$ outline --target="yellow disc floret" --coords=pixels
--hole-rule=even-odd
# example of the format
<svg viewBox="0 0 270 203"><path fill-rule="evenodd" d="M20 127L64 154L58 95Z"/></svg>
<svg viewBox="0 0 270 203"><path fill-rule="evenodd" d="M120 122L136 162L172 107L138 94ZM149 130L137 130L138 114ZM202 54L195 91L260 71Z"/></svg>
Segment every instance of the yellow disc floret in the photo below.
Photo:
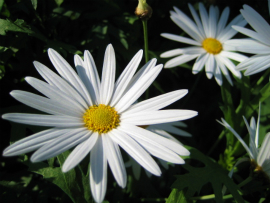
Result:
<svg viewBox="0 0 270 203"><path fill-rule="evenodd" d="M222 44L217 40L213 38L207 38L202 42L202 46L208 53L213 54L217 54L221 52L222 50Z"/></svg>
<svg viewBox="0 0 270 203"><path fill-rule="evenodd" d="M117 112L114 108L103 104L98 104L100 105L94 105L88 108L83 117L85 125L89 130L96 132L100 133L98 134L106 133L119 126L120 121L120 117Z"/></svg>

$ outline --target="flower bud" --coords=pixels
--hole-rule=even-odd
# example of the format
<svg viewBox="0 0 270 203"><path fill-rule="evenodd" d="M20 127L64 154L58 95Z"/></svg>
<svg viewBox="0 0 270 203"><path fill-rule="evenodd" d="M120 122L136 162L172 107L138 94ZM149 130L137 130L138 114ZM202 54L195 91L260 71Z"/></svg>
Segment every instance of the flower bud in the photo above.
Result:
<svg viewBox="0 0 270 203"><path fill-rule="evenodd" d="M140 18L143 20L147 20L151 17L152 13L152 9L146 2L146 0L139 0L138 6L136 7L135 14Z"/></svg>

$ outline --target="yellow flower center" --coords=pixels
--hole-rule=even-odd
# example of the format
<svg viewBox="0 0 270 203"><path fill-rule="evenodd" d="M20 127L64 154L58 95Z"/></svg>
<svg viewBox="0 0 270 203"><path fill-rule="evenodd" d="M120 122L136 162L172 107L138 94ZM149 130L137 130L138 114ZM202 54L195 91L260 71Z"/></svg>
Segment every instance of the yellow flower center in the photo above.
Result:
<svg viewBox="0 0 270 203"><path fill-rule="evenodd" d="M117 112L114 108L103 104L98 104L100 105L94 105L88 108L83 117L85 125L89 130L96 132L100 133L98 134L106 133L119 126L120 121L120 117Z"/></svg>
<svg viewBox="0 0 270 203"><path fill-rule="evenodd" d="M222 44L217 40L213 38L207 38L202 42L202 46L208 53L213 54L217 54L221 52L222 50Z"/></svg>

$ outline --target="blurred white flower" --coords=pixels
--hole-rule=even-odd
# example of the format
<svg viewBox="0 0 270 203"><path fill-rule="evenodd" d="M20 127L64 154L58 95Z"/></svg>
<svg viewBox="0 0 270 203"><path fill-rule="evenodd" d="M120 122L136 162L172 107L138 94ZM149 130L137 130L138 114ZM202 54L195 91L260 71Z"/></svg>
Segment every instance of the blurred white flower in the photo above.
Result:
<svg viewBox="0 0 270 203"><path fill-rule="evenodd" d="M210 80L214 74L216 80L219 85L222 85L222 72L231 85L233 84L231 78L227 69L229 69L236 77L241 78L241 73L236 69L234 64L230 59L240 62L248 58L241 54L233 52L236 48L231 45L227 47L224 43L233 37L238 32L231 28L232 25L245 26L246 22L241 15L237 16L226 26L230 11L228 7L226 7L219 18L219 11L218 7L210 6L209 15L201 2L199 5L200 18L192 5L188 5L195 22L193 21L178 8L174 7L175 11L171 11L171 19L184 31L194 39L192 39L173 34L162 33L161 36L175 41L192 45L191 47L174 49L161 54L163 58L178 56L166 62L165 68L175 67L196 58L196 60L193 66L192 73L196 74L205 67L206 75Z"/></svg>

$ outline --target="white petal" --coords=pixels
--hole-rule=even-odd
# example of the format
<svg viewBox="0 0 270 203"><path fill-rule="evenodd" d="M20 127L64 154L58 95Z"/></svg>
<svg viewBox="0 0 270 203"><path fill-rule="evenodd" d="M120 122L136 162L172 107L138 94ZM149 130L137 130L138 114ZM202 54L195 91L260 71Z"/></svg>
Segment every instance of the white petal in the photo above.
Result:
<svg viewBox="0 0 270 203"><path fill-rule="evenodd" d="M210 35L208 37L216 38L214 37L216 37L217 25L217 19L218 17L215 9L214 6L210 6L209 11L209 25L208 23L209 27Z"/></svg>
<svg viewBox="0 0 270 203"><path fill-rule="evenodd" d="M165 52L160 55L161 58L166 58L176 56L182 54L183 54L183 49L178 49L180 48L168 51Z"/></svg>
<svg viewBox="0 0 270 203"><path fill-rule="evenodd" d="M161 145L169 149L178 154L183 156L187 156L190 155L190 152L184 147L180 144L176 142L158 135L152 132L136 126L128 124L124 124L120 126L119 129L120 130L124 132L133 137L133 139L138 139L146 141L144 142L149 142L152 144L156 144L156 146L160 146Z"/></svg>
<svg viewBox="0 0 270 203"><path fill-rule="evenodd" d="M249 137L249 147L253 155L255 160L257 160L258 152L258 150L255 143L255 130L256 132L255 128L253 131L251 128L248 124L248 123L245 117L243 116L244 121L248 130L250 136ZM254 117L252 117L251 119L251 123L253 121L254 123Z"/></svg>
<svg viewBox="0 0 270 203"><path fill-rule="evenodd" d="M236 77L241 78L241 73L237 70L236 70L235 66L232 62L232 61L225 57L220 56L222 55L217 55L214 57L218 58L218 60L226 66Z"/></svg>
<svg viewBox="0 0 270 203"><path fill-rule="evenodd" d="M111 99L112 94L113 94L115 78L115 70L116 66L115 59L115 55L114 50L111 44L109 44L106 49L104 59L102 74L102 77L100 89L100 102L103 104L108 105Z"/></svg>
<svg viewBox="0 0 270 203"><path fill-rule="evenodd" d="M115 87L113 95L112 100L110 103L110 106L114 106L119 100L123 94L131 80L137 69L140 62L142 58L143 52L141 49L133 58L122 73L119 77L115 84Z"/></svg>
<svg viewBox="0 0 270 203"><path fill-rule="evenodd" d="M223 11L219 20L217 27L217 37L219 34L224 28L227 22L229 16L230 10L229 6L228 8L227 6Z"/></svg>
<svg viewBox="0 0 270 203"><path fill-rule="evenodd" d="M160 72L163 66L161 65L159 65L157 66L146 74L132 86L128 92L123 96L115 106L115 109L120 113L124 111L140 97L144 92L152 83L158 75Z"/></svg>
<svg viewBox="0 0 270 203"><path fill-rule="evenodd" d="M269 40L262 36L261 34L249 29L238 26L232 26L232 28L243 34L248 36L256 40L257 40L262 43L269 46L270 45Z"/></svg>
<svg viewBox="0 0 270 203"><path fill-rule="evenodd" d="M216 55L215 58L215 59L219 68L220 68L223 74L231 85L233 86L233 82L232 82L231 78L227 69L223 63L223 61L222 63Z"/></svg>
<svg viewBox="0 0 270 203"><path fill-rule="evenodd" d="M236 70L244 70L249 68L252 64L267 60L270 57L267 55L255 55L245 60L239 64L238 64L236 68L238 69Z"/></svg>
<svg viewBox="0 0 270 203"><path fill-rule="evenodd" d="M33 63L35 67L41 76L51 85L57 88L63 92L74 100L80 103L82 106L87 107L91 104L86 102L81 96L76 89L75 89L62 78L56 74L48 68L42 64L36 61L33 62Z"/></svg>
<svg viewBox="0 0 270 203"><path fill-rule="evenodd" d="M199 10L202 23L206 37L209 37L210 35L210 31L208 25L209 20L207 12L203 4L201 3L199 3Z"/></svg>
<svg viewBox="0 0 270 203"><path fill-rule="evenodd" d="M235 60L239 62L241 62L245 60L246 59L247 59L249 58L244 55L237 53L225 51L222 51L220 54L221 56Z"/></svg>
<svg viewBox="0 0 270 203"><path fill-rule="evenodd" d="M222 43L223 43L228 40L235 36L237 33L237 31L231 28L229 29L225 32L225 31L220 34L217 39ZM241 21L235 25L242 27L246 25L248 23L244 20Z"/></svg>
<svg viewBox="0 0 270 203"><path fill-rule="evenodd" d="M269 161L270 157L270 133L267 133L265 136L264 141L263 139L262 145L259 151L258 158L257 162L259 166L263 166L264 162L268 159Z"/></svg>
<svg viewBox="0 0 270 203"><path fill-rule="evenodd" d="M100 88L100 80L96 66L92 56L90 52L89 51L85 51L84 54L84 62L86 69L87 74L89 79L92 85L93 89L93 90L95 93L96 98L96 102L99 102ZM93 95L92 93L91 95Z"/></svg>
<svg viewBox="0 0 270 203"><path fill-rule="evenodd" d="M98 138L98 133L93 133L88 139L78 145L77 146L69 155L65 161L62 167L62 170L64 173L72 169L81 162L92 149L94 146Z"/></svg>
<svg viewBox="0 0 270 203"><path fill-rule="evenodd" d="M100 136L92 150L91 155L90 162L91 160L90 171L90 184L92 195L94 199L97 203L101 203L103 200L105 196L107 188L107 160L103 147L102 139Z"/></svg>
<svg viewBox="0 0 270 203"><path fill-rule="evenodd" d="M254 9L247 5L244 5L243 8L245 8L240 10L240 11L244 17L253 28L261 35L266 39L268 40L268 44L270 45L269 35L270 33L270 27L269 25L261 15L254 10Z"/></svg>
<svg viewBox="0 0 270 203"><path fill-rule="evenodd" d="M185 131L174 126L173 127L174 122L172 123L167 123L154 125L148 126L150 127L158 129L161 129L166 131L170 133L172 133L176 135L187 137L191 137L192 135L189 133Z"/></svg>
<svg viewBox="0 0 270 203"><path fill-rule="evenodd" d="M221 87L222 83L222 75L219 67L216 65L214 72L215 79L219 86L220 85Z"/></svg>
<svg viewBox="0 0 270 203"><path fill-rule="evenodd" d="M49 142L54 139L64 134L71 130L69 129L48 129L50 130L45 130L32 135L22 139L14 143L5 149L3 153L3 156L15 156L20 154L24 154L35 150L41 147Z"/></svg>
<svg viewBox="0 0 270 203"><path fill-rule="evenodd" d="M213 75L215 67L216 67L216 64L215 59L213 54L209 54L208 60L206 61L205 66L206 76L207 74L208 79L211 79Z"/></svg>
<svg viewBox="0 0 270 203"><path fill-rule="evenodd" d="M183 49L183 54L193 55L194 54L202 54L206 53L205 49L201 47L189 47L187 48L183 48L182 51Z"/></svg>
<svg viewBox="0 0 270 203"><path fill-rule="evenodd" d="M199 114L195 111L189 110L160 110L158 111L150 111L152 112L147 111L143 112L135 113L131 115L122 115L121 120L122 118L122 122L128 123L136 125L149 125L161 123L165 123L177 121L184 120L191 118Z"/></svg>
<svg viewBox="0 0 270 203"><path fill-rule="evenodd" d="M121 186L123 189L126 185L127 181L127 176L121 153L118 145L112 141L110 137L110 133L106 134L101 135L103 142L104 151L106 155L109 165L114 176L119 186Z"/></svg>
<svg viewBox="0 0 270 203"><path fill-rule="evenodd" d="M78 112L83 113L86 111L84 110L88 108L87 106L83 106L68 95L60 90L42 81L35 78L30 77L26 77L25 80L33 87L43 94L51 99L55 102L56 102L60 105L68 105L68 107L73 109L73 111L77 111Z"/></svg>
<svg viewBox="0 0 270 203"><path fill-rule="evenodd" d="M254 157L252 153L247 145L244 141L234 129L222 118L221 119L222 122L218 121L219 123L231 131L236 137L242 145L246 150L249 155L251 159L254 159Z"/></svg>
<svg viewBox="0 0 270 203"><path fill-rule="evenodd" d="M173 141L180 144L181 145L183 144L171 135L165 131L157 128L153 126L156 126L161 125L159 124L157 125L151 125L146 128L148 130L158 135Z"/></svg>
<svg viewBox="0 0 270 203"><path fill-rule="evenodd" d="M166 33L162 33L161 36L168 39L183 43L194 45L201 46L201 43L189 38L180 36L178 35Z"/></svg>
<svg viewBox="0 0 270 203"><path fill-rule="evenodd" d="M27 92L22 91L18 90L15 90L10 93L16 100L17 100L31 107L50 114L63 115L71 116L74 117L81 118L81 113L65 107L64 105L60 105L54 101L44 97Z"/></svg>
<svg viewBox="0 0 270 203"><path fill-rule="evenodd" d="M183 55L176 57L172 59L167 62L166 63L164 67L164 68L168 68L175 67L182 64L194 59L195 58L199 56L200 55L196 54L194 55Z"/></svg>
<svg viewBox="0 0 270 203"><path fill-rule="evenodd" d="M193 66L192 71L193 74L196 74L201 71L203 67L204 67L206 62L208 59L210 55L211 54L201 54L196 60Z"/></svg>
<svg viewBox="0 0 270 203"><path fill-rule="evenodd" d="M84 128L79 128L75 129L71 129L66 133L55 139L51 142L50 142L39 149L31 156L31 161L33 162L37 162L45 160L54 157L63 152L84 141L89 137L90 133L90 131L89 131Z"/></svg>
<svg viewBox="0 0 270 203"><path fill-rule="evenodd" d="M154 175L159 176L161 175L161 172L159 167L150 155L136 142L125 133L117 129L114 129L114 130L110 132L110 136L113 140L115 142L121 146L125 151L143 167Z"/></svg>
<svg viewBox="0 0 270 203"><path fill-rule="evenodd" d="M268 58L263 61L258 61L252 64L247 70L244 74L246 76L255 74L264 70L270 67L270 58L268 55Z"/></svg>
<svg viewBox="0 0 270 203"><path fill-rule="evenodd" d="M88 104L92 104L92 102L89 94L86 88L81 80L73 69L68 63L62 56L52 49L50 49L52 48L48 49L48 54L50 59L54 66L62 77L66 79L69 83L73 85L73 86L85 100Z"/></svg>
<svg viewBox="0 0 270 203"><path fill-rule="evenodd" d="M144 111L153 111L158 110L165 107L178 100L185 96L188 92L188 90L178 90L171 92L149 99L143 101L135 104L133 105L125 112L122 114L128 115L139 112Z"/></svg>
<svg viewBox="0 0 270 203"><path fill-rule="evenodd" d="M194 19L197 25L199 31L203 39L206 38L206 37L201 21L199 18L198 14L197 13L193 7L189 2L188 4L189 8Z"/></svg>
<svg viewBox="0 0 270 203"><path fill-rule="evenodd" d="M6 114L2 115L2 118L7 120L19 123L27 124L32 125L48 126L55 127L79 127L83 126L83 122L81 118L77 118L68 116L52 115L29 114L19 113L8 113L10 114Z"/></svg>

